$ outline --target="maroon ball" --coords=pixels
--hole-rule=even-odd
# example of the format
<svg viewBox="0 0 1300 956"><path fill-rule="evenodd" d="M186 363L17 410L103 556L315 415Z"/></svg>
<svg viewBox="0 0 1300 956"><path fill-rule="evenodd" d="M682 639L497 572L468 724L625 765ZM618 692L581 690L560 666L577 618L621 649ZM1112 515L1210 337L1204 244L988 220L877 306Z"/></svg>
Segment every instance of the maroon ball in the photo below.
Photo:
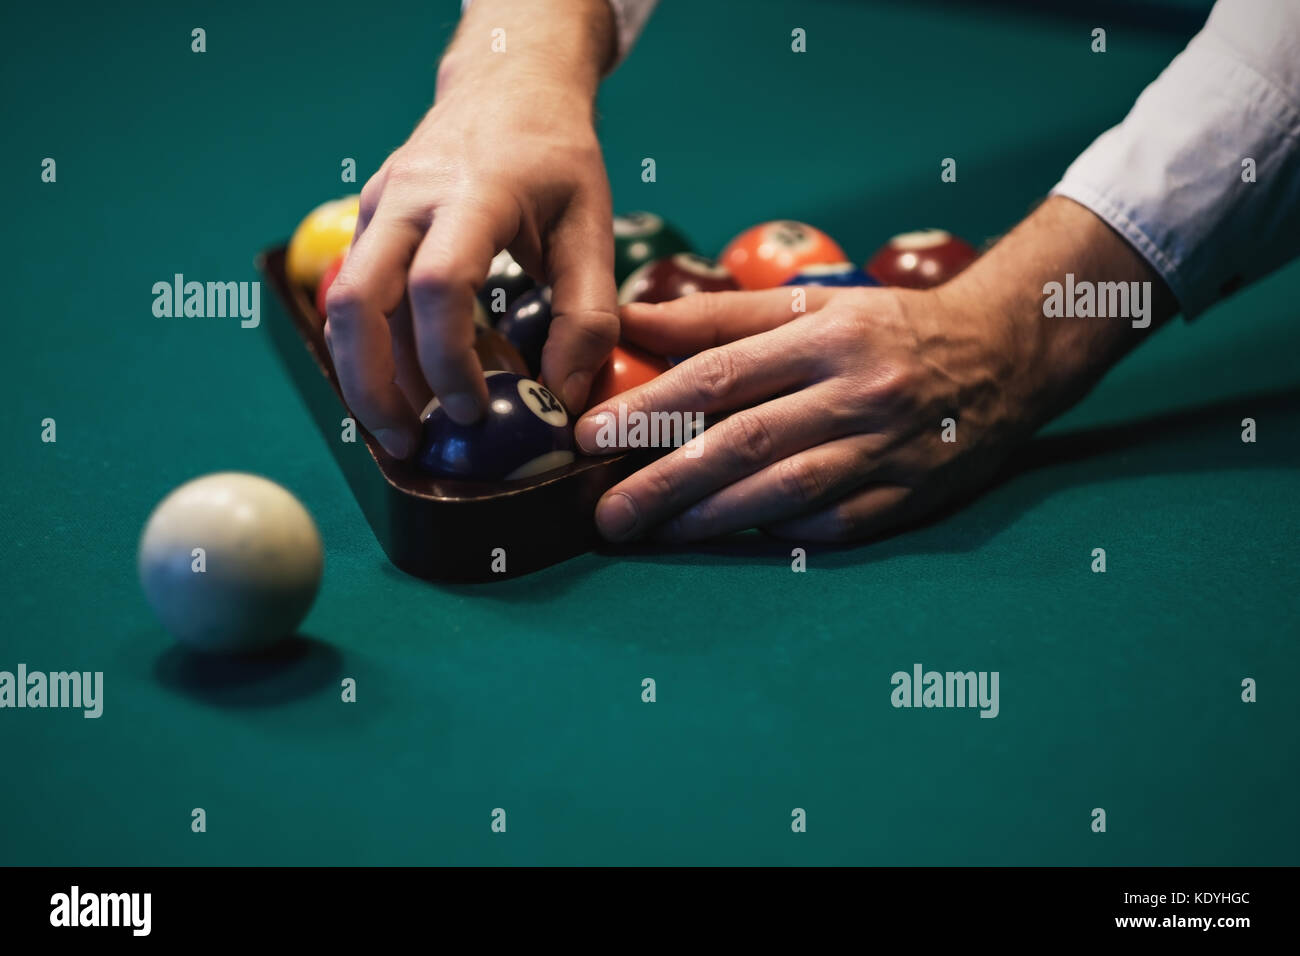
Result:
<svg viewBox="0 0 1300 956"><path fill-rule="evenodd" d="M933 229L896 235L868 261L864 269L884 285L917 289L927 289L940 285L961 271L978 257L978 251L967 242L943 230Z"/></svg>
<svg viewBox="0 0 1300 956"><path fill-rule="evenodd" d="M667 301L698 292L738 290L739 286L726 269L702 257L689 253L680 253L642 265L629 276L621 287L619 297L620 305L632 302L655 303Z"/></svg>

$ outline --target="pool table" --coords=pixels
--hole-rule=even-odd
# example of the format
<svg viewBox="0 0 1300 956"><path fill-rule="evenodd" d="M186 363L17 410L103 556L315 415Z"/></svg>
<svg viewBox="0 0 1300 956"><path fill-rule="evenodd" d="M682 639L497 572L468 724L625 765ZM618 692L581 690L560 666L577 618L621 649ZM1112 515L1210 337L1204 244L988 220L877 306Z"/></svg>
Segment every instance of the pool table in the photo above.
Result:
<svg viewBox="0 0 1300 956"><path fill-rule="evenodd" d="M310 207L360 187L340 182L340 161L355 158L362 181L406 135L432 98L435 54L455 26L458 3L403 0L367 7L330 1L185 9L172 4L72 5L5 8L7 88L28 105L7 117L6 346L3 351L2 669L103 672L103 711L0 709L0 864L117 865L338 864L730 864L1257 865L1298 863L1300 556L1300 267L1291 265L1192 322L1174 321L1031 443L987 494L917 529L853 548L807 548L806 571L794 572L790 546L752 533L697 547L600 549L504 582L439 585L403 573L390 564L272 345L268 322L154 316L151 287L174 276L254 282L256 254L283 241ZM631 56L603 85L598 122L617 209L660 212L708 255L755 221L788 217L819 225L861 263L893 233L935 225L983 243L1019 221L1098 132L1115 122L1204 20L1206 4L1078 4L665 0ZM151 507L176 484L219 469L258 472L290 488L314 514L326 544L323 588L298 637L258 663L202 660L181 652L151 615L136 580L136 542ZM999 709L893 707L893 675L915 668L999 674ZM958 159L958 182L940 182L942 158ZM1091 29L1107 28L1108 52L1090 52ZM807 30L807 53L790 51L792 28ZM206 53L191 52L192 28L206 29ZM192 809L206 810L207 833L191 832ZM1257 421L1258 441L1241 441L1242 419ZM657 159L657 181L640 179L645 156Z"/></svg>

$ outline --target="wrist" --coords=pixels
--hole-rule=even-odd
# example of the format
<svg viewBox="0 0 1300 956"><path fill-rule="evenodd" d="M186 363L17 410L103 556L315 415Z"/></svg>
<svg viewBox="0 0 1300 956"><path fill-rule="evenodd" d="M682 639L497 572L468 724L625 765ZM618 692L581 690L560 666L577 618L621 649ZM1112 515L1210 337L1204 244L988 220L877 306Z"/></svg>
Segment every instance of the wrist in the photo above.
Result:
<svg viewBox="0 0 1300 956"><path fill-rule="evenodd" d="M438 96L465 85L489 85L498 91L518 83L520 92L534 93L537 85L556 94L582 101L590 108L602 76L617 54L616 26L608 0L477 0L465 12L455 36L440 61L437 79Z"/></svg>
<svg viewBox="0 0 1300 956"><path fill-rule="evenodd" d="M1080 400L1113 365L1176 312L1176 304L1162 280L1128 244L1091 211L1071 201L1054 196L978 261L938 291L949 306L960 312L974 312L994 333L1009 357L1008 392L1034 430ZM1124 289L1123 308L1116 309L1107 289ZM1091 293L1092 308L1074 308L1079 292ZM1110 304L1106 310L1096 306L1105 296Z"/></svg>

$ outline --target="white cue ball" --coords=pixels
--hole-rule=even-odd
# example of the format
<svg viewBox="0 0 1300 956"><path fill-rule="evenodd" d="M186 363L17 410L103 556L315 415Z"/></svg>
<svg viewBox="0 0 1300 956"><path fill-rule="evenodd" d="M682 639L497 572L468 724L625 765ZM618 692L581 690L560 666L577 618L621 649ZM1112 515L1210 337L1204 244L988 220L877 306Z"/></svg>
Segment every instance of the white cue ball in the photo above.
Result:
<svg viewBox="0 0 1300 956"><path fill-rule="evenodd" d="M295 632L312 605L319 588L323 569L322 541L310 514L290 492L270 480L251 474L228 472L201 476L178 487L157 505L145 526L139 545L139 574L145 596L164 627L182 643L202 651L236 653L260 650ZM195 548L203 548L205 570L197 571Z"/></svg>

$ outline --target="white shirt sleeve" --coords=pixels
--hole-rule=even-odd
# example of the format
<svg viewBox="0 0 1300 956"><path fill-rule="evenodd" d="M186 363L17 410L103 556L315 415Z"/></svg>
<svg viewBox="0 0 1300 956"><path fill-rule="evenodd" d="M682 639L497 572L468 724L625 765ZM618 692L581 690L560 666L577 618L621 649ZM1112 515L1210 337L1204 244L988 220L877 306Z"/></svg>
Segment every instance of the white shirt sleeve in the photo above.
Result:
<svg viewBox="0 0 1300 956"><path fill-rule="evenodd" d="M616 64L622 61L630 51L656 6L658 0L608 0L616 20L618 37L618 53Z"/></svg>
<svg viewBox="0 0 1300 956"><path fill-rule="evenodd" d="M659 0L608 0L616 24L617 56L610 68L611 70L625 58L638 38ZM462 12L470 6L472 0L462 0Z"/></svg>
<svg viewBox="0 0 1300 956"><path fill-rule="evenodd" d="M1204 28L1143 93L1123 121L1100 136L1068 169L1052 191L1085 205L1127 239L1168 284L1189 318L1300 254L1300 3L1295 0L1218 0ZM1244 160L1254 160L1255 181L1246 181Z"/></svg>

